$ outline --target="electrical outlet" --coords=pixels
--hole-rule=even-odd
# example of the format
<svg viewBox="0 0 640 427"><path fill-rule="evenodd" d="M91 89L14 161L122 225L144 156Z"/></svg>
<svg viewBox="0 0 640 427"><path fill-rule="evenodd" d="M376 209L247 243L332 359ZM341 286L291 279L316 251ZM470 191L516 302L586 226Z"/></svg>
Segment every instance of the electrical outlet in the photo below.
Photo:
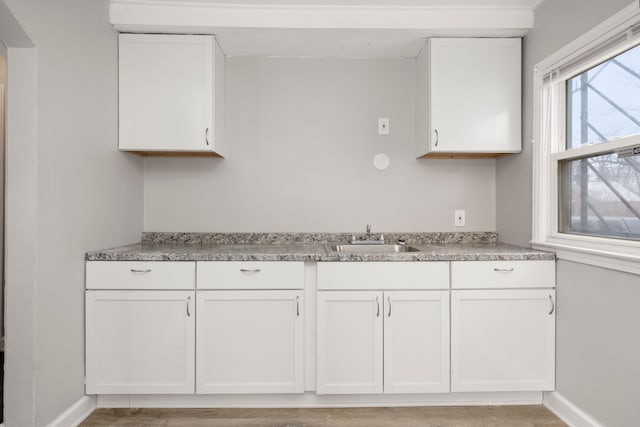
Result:
<svg viewBox="0 0 640 427"><path fill-rule="evenodd" d="M454 213L455 217L454 222L456 227L464 227L466 222L466 215L465 210L455 210Z"/></svg>
<svg viewBox="0 0 640 427"><path fill-rule="evenodd" d="M389 118L385 117L381 117L383 118L379 118L378 125L378 134L381 135L388 135L389 133L389 127L390 123Z"/></svg>

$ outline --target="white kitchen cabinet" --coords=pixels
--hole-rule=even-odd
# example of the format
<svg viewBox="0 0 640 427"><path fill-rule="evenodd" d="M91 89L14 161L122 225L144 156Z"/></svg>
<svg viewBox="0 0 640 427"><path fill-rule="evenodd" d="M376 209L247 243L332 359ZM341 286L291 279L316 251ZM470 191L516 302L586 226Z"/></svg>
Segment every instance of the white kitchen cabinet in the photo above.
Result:
<svg viewBox="0 0 640 427"><path fill-rule="evenodd" d="M143 393L190 394L194 392L195 346L195 310L194 291L116 291L88 290L86 294L86 394L136 394Z"/></svg>
<svg viewBox="0 0 640 427"><path fill-rule="evenodd" d="M195 262L175 261L93 261L86 263L86 289L119 290L193 290L195 286Z"/></svg>
<svg viewBox="0 0 640 427"><path fill-rule="evenodd" d="M555 291L551 289L510 290L452 290L451 295L451 392L498 391L537 391L554 389L555 315Z"/></svg>
<svg viewBox="0 0 640 427"><path fill-rule="evenodd" d="M198 262L197 275L197 289L236 290L243 289L247 290L304 289L304 262L273 262L251 261L206 261Z"/></svg>
<svg viewBox="0 0 640 427"><path fill-rule="evenodd" d="M201 394L214 393L302 393L304 389L303 354L303 290L281 290L259 291L241 290L237 291L199 291L197 297L197 334L196 369L197 373L196 392Z"/></svg>
<svg viewBox="0 0 640 427"><path fill-rule="evenodd" d="M383 293L378 291L322 291L317 294L317 394L350 394L383 393Z"/></svg>
<svg viewBox="0 0 640 427"><path fill-rule="evenodd" d="M416 157L494 157L501 154L521 152L521 40L517 38L431 38L416 58Z"/></svg>
<svg viewBox="0 0 640 427"><path fill-rule="evenodd" d="M412 393L449 392L449 300L447 291L319 291L318 296L317 327L318 346L317 351L317 394Z"/></svg>
<svg viewBox="0 0 640 427"><path fill-rule="evenodd" d="M195 153L224 156L224 101L225 57L213 36L204 35L130 34L119 34L119 150L151 154L178 154Z"/></svg>
<svg viewBox="0 0 640 427"><path fill-rule="evenodd" d="M500 261L451 261L451 284L453 289L507 289L530 288L555 288L555 260L513 260L505 261Z"/></svg>
<svg viewBox="0 0 640 427"><path fill-rule="evenodd" d="M304 300L304 262L294 262L214 261L197 263L197 301L198 305L196 367L197 371L196 392L201 394L266 393L304 393Z"/></svg>
<svg viewBox="0 0 640 427"><path fill-rule="evenodd" d="M393 288L407 290L449 289L449 262L323 262L318 264L318 281L322 290L389 290Z"/></svg>
<svg viewBox="0 0 640 427"><path fill-rule="evenodd" d="M445 393L449 391L449 291L395 291L393 292L384 292L384 393Z"/></svg>

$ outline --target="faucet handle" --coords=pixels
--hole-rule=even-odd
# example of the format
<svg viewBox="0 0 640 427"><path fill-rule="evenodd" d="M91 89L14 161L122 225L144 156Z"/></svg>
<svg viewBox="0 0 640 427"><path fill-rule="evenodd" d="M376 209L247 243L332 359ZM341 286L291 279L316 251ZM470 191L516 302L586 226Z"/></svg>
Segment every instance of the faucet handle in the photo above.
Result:
<svg viewBox="0 0 640 427"><path fill-rule="evenodd" d="M357 239L356 240L355 234L352 234L351 237L351 243L355 243Z"/></svg>
<svg viewBox="0 0 640 427"><path fill-rule="evenodd" d="M371 230L371 226L372 225L368 224L366 226L366 233L369 234L370 234Z"/></svg>
<svg viewBox="0 0 640 427"><path fill-rule="evenodd" d="M384 234L381 233L379 239L381 242L384 242L385 238L384 240Z"/></svg>

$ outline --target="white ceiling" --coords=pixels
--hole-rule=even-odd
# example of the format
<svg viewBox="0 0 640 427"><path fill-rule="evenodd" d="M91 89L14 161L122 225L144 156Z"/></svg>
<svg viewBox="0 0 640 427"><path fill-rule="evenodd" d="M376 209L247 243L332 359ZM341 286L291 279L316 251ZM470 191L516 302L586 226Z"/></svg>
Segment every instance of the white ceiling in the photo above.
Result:
<svg viewBox="0 0 640 427"><path fill-rule="evenodd" d="M515 37L524 35L533 25L534 8L543 0L110 0L111 22L119 31L206 34L215 34L226 56L319 57L416 57L428 37Z"/></svg>

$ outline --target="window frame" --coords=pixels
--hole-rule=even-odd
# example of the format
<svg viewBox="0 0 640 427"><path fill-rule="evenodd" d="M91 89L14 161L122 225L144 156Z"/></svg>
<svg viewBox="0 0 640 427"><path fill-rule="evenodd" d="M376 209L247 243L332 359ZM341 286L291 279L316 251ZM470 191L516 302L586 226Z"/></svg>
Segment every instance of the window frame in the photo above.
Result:
<svg viewBox="0 0 640 427"><path fill-rule="evenodd" d="M640 241L625 239L563 233L559 233L559 169L561 160L607 153L624 148L640 145L640 135L618 138L606 142L565 149L566 119L566 81L571 78L635 46L640 44L640 9L637 1L536 65L533 78L533 179L532 246L539 249L554 250L559 258L640 274Z"/></svg>

